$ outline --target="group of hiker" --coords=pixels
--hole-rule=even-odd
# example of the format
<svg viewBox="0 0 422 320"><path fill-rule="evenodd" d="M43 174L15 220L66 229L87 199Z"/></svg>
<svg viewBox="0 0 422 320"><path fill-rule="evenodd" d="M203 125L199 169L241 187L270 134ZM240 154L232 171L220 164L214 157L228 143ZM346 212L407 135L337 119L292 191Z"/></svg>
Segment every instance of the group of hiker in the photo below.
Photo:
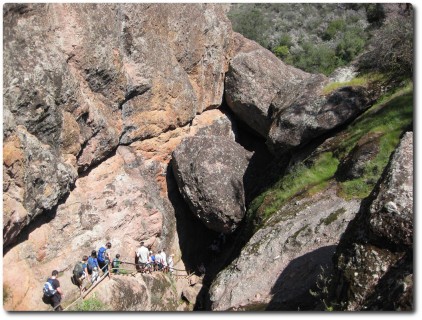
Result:
<svg viewBox="0 0 422 320"><path fill-rule="evenodd" d="M86 290L87 284L96 282L99 278L101 270L103 276L104 275L120 274L120 263L134 264L127 262L120 261L120 254L116 254L115 258L112 260L110 251L111 247L111 242L107 242L106 245L101 247L98 251L92 250L90 256L84 255L81 260L77 262L73 270L72 281L80 290L81 295ZM146 247L144 242L142 241L139 248L135 252L135 264L137 272L146 273L151 273L154 271L173 272L174 268L173 253L168 258L163 248L155 255L150 248ZM43 289L43 301L53 307L54 311L61 311L63 310L60 304L64 294L57 279L59 273L54 269L51 276L45 283Z"/></svg>
<svg viewBox="0 0 422 320"><path fill-rule="evenodd" d="M145 246L144 242L141 242L141 246L136 250L135 259L135 263L139 272L144 273L149 272L147 273L152 273L152 271L156 271L171 272L171 274L174 270L174 263L173 259L174 255L172 253L168 258L163 248L158 253L154 254L150 249Z"/></svg>

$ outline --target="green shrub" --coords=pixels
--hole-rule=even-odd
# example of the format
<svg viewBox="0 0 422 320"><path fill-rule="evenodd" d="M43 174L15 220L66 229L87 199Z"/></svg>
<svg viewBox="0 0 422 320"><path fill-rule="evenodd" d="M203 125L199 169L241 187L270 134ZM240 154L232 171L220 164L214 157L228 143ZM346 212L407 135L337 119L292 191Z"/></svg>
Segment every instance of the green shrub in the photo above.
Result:
<svg viewBox="0 0 422 320"><path fill-rule="evenodd" d="M305 42L302 46L304 50L302 54L293 56L290 60L293 64L295 66L308 72L317 73L322 73L326 75L330 74L340 65L339 60L336 56L335 50L328 45L323 43L316 45L309 42Z"/></svg>
<svg viewBox="0 0 422 320"><path fill-rule="evenodd" d="M74 311L84 311L82 312L91 311L105 311L107 310L107 306L101 301L97 298L95 294L94 295L94 296L83 301L77 304Z"/></svg>
<svg viewBox="0 0 422 320"><path fill-rule="evenodd" d="M282 59L282 58L286 57L289 53L289 48L285 45L280 45L273 49L273 53L278 57Z"/></svg>
<svg viewBox="0 0 422 320"><path fill-rule="evenodd" d="M387 20L385 24L379 29L375 31L370 41L372 50L366 53L360 60L359 65L361 69L370 71L374 70L386 73L393 80L400 81L403 79L412 78L413 74L413 61L414 57L413 48L414 30L413 12L408 12L410 14Z"/></svg>
<svg viewBox="0 0 422 320"><path fill-rule="evenodd" d="M253 5L254 6L245 7L243 10L235 12L229 12L228 16L232 23L233 30L241 34L247 38L255 41L259 43L262 47L267 47L268 43L268 39L265 35L268 28L268 24L259 6Z"/></svg>
<svg viewBox="0 0 422 320"><path fill-rule="evenodd" d="M365 4L365 6L367 17L368 22L376 26L380 26L384 20L386 15L385 14L384 6L382 4L378 3L373 3L371 4Z"/></svg>
<svg viewBox="0 0 422 320"><path fill-rule="evenodd" d="M293 44L291 37L287 34L283 34L279 39L278 45L281 46L287 46L285 47L290 48Z"/></svg>
<svg viewBox="0 0 422 320"><path fill-rule="evenodd" d="M328 41L334 39L334 38L338 32L342 32L345 30L346 26L346 22L342 19L337 19L330 22L322 37L322 39Z"/></svg>
<svg viewBox="0 0 422 320"><path fill-rule="evenodd" d="M361 53L364 48L366 43L366 39L361 36L361 33L357 32L360 30L349 30L344 33L342 38L337 45L336 50L336 56L343 61L344 65L350 62L360 53Z"/></svg>

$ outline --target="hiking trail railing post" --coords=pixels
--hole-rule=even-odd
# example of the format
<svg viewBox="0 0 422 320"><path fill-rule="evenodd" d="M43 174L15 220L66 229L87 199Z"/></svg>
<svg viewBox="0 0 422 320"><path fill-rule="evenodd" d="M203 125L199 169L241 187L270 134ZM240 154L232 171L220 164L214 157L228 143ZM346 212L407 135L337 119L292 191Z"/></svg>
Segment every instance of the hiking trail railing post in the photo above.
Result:
<svg viewBox="0 0 422 320"><path fill-rule="evenodd" d="M110 272L108 269L103 275L94 282L86 291L82 292L80 297L79 297L70 304L65 308L62 310L64 311L68 310L73 305L80 300L82 300L90 294L94 289L96 287L100 284L105 277L110 276ZM128 271L132 271L132 273L121 273L118 275L127 275L125 274L134 275L140 273L142 274L143 272L139 272L136 268L135 270L122 268L118 267L119 268L111 268L111 270ZM194 272L190 273L186 270L171 268L173 270L177 272L178 271L186 272L188 274L184 275L177 275L176 273L175 277L178 277L183 278L187 280L196 273ZM139 265L139 264L129 262L121 261L122 264L134 265L135 267ZM102 271L109 265L107 264L100 270Z"/></svg>

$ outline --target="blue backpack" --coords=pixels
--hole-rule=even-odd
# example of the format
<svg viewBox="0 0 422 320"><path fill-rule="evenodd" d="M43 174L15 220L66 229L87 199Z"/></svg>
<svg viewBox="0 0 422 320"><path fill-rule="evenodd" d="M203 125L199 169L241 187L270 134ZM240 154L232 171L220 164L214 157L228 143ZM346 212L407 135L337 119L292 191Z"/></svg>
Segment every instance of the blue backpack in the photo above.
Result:
<svg viewBox="0 0 422 320"><path fill-rule="evenodd" d="M93 268L97 266L95 262L93 257L92 256L88 258L87 267L89 271L92 271Z"/></svg>
<svg viewBox="0 0 422 320"><path fill-rule="evenodd" d="M102 263L106 262L105 261L105 253L106 249L105 247L101 247L98 251L98 253L97 260Z"/></svg>
<svg viewBox="0 0 422 320"><path fill-rule="evenodd" d="M47 297L51 297L55 294L57 290L54 289L52 285L53 280L52 279L48 279L45 283L43 289L43 294Z"/></svg>

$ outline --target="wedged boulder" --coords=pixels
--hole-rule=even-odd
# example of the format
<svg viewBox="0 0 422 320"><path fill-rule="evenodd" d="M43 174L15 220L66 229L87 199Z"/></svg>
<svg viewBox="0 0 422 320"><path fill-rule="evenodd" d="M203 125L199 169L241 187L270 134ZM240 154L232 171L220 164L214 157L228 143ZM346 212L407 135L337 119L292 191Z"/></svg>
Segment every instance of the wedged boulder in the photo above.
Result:
<svg viewBox="0 0 422 320"><path fill-rule="evenodd" d="M212 109L204 112L194 118L191 125L179 128L163 133L156 137L132 143L131 146L136 152L142 156L149 167L151 171L155 172L157 182L158 182L163 195L167 194L168 189L167 180L167 172L169 170L169 162L171 161L172 153L180 143L185 136L207 135L220 136L230 139L234 141L237 130L236 124L230 116L218 109Z"/></svg>
<svg viewBox="0 0 422 320"><path fill-rule="evenodd" d="M334 260L335 266L335 271L332 282L333 294L332 303L344 310L413 310L413 173L413 132L407 132L402 139L382 177L379 184L371 195L369 204L363 205L358 215L348 226L346 235L340 243Z"/></svg>
<svg viewBox="0 0 422 320"><path fill-rule="evenodd" d="M235 115L257 133L266 139L266 143L272 153L276 155L282 155L291 149L307 143L311 140L347 122L352 120L368 107L372 99L366 89L362 87L344 87L336 90L328 96L323 95L323 88L331 81L322 74L310 74L301 70L285 64L269 51L263 48L256 43L235 33L234 38L234 52L225 81L225 97L228 105Z"/></svg>
<svg viewBox="0 0 422 320"><path fill-rule="evenodd" d="M321 135L354 119L370 106L371 99L369 93L365 87L343 87L335 91L326 97L320 94L324 84L318 76L313 76L303 91L294 101L290 106L281 108L277 107L278 101L274 101L275 109L281 110L275 117L268 135L267 144L270 150L276 154L281 154L293 148L303 145Z"/></svg>
<svg viewBox="0 0 422 320"><path fill-rule="evenodd" d="M180 192L194 214L210 229L218 232L229 233L235 230L245 214L245 200L243 182L243 177L247 167L249 154L245 149L232 140L224 137L203 135L185 138L173 153L172 167Z"/></svg>
<svg viewBox="0 0 422 320"><path fill-rule="evenodd" d="M301 89L300 85L303 80L309 78L310 74L298 69L285 64L268 50L262 47L255 42L245 38L241 34L234 33L234 53L225 80L225 97L228 105L238 118L244 122L257 133L266 138L272 122L272 116L270 108L271 103L279 91L284 91L286 95L293 97L298 94Z"/></svg>
<svg viewBox="0 0 422 320"><path fill-rule="evenodd" d="M315 195L307 197L296 197L290 200L268 219L265 223L251 238L243 248L238 258L233 261L228 267L219 273L210 288L211 309L216 311L235 310L288 310L292 311L303 310L312 310L316 301L310 294L308 290L313 289L317 278L321 271L321 267L328 271L332 266L332 258L343 231L359 209L359 200L346 201L336 195L336 188L333 184L325 190Z"/></svg>

